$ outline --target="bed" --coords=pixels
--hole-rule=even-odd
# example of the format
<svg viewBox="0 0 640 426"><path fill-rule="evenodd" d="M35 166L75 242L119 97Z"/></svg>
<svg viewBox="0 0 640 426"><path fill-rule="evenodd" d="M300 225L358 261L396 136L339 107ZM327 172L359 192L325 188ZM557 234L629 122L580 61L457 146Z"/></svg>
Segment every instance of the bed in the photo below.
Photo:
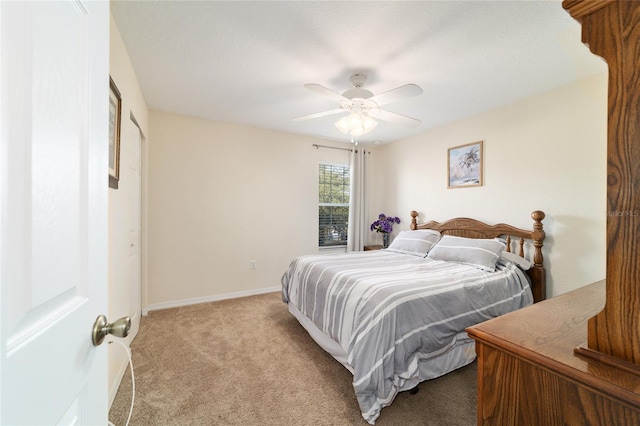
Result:
<svg viewBox="0 0 640 426"><path fill-rule="evenodd" d="M542 300L545 296L545 274L542 252L544 233L542 223L544 212L532 212L533 230L523 230L507 224L489 225L473 219L459 218L440 223L434 221L418 225L417 212L412 211L411 230L400 232L387 249L352 253L306 255L295 258L282 278L282 297L289 310L316 342L353 374L353 386L364 420L374 425L382 408L391 404L398 392L414 389L422 381L438 377L472 362L476 358L474 342L465 332L465 328Z"/></svg>

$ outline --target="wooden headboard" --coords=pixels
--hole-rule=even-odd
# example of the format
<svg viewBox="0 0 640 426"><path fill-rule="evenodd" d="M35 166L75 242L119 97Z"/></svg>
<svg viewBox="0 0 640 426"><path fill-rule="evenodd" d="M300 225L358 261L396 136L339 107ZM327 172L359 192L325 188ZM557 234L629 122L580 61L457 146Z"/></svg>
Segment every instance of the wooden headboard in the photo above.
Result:
<svg viewBox="0 0 640 426"><path fill-rule="evenodd" d="M533 255L531 260L534 266L526 272L530 278L534 302L546 299L546 274L543 262L542 248L545 235L542 222L545 216L544 212L537 210L530 215L534 222L532 230L526 230L502 223L494 225L489 225L474 219L466 218L455 218L442 223L432 221L422 224L417 223L418 212L411 211L412 220L411 225L411 230L424 229L438 230L441 234L480 239L501 237L506 239L507 244L506 251L512 252L512 238L517 237L518 255L525 257L524 245L526 240L530 241L533 246Z"/></svg>

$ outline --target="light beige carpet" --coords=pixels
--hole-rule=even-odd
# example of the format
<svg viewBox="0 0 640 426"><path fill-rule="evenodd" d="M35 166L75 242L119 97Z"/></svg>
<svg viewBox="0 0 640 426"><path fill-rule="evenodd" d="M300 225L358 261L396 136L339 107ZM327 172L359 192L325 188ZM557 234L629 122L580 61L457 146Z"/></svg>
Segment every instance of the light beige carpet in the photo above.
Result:
<svg viewBox="0 0 640 426"><path fill-rule="evenodd" d="M314 342L288 311L278 292L262 295L151 312L147 317L143 317L138 335L131 345L136 383L136 399L130 425L367 425L361 416L351 383L352 375ZM383 409L376 426L399 425L468 426L476 424L476 367L474 363L440 378L422 383L418 394L400 393L391 406ZM110 421L117 426L125 426L131 399L131 379L128 369L110 411Z"/></svg>

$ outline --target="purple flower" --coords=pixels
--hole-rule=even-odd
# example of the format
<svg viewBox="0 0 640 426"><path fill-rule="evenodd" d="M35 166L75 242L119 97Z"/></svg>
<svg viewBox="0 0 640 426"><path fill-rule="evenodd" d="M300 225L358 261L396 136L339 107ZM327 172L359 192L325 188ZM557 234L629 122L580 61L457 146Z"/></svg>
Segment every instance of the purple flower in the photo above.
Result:
<svg viewBox="0 0 640 426"><path fill-rule="evenodd" d="M393 223L399 224L401 220L397 217L386 216L385 214L380 214L377 220L372 223L369 230L384 233L391 233L393 229Z"/></svg>

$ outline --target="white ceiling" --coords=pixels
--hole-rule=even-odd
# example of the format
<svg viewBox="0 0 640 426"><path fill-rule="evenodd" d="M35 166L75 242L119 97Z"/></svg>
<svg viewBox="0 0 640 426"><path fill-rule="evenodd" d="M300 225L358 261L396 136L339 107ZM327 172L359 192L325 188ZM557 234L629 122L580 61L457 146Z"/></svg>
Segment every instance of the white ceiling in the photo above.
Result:
<svg viewBox="0 0 640 426"><path fill-rule="evenodd" d="M355 72L367 74L366 88L377 94L408 83L415 83L425 91L421 96L389 104L385 109L420 119L422 123L418 128L408 128L380 121L376 130L359 138L361 143L393 141L606 71L606 63L591 54L581 42L580 25L563 10L559 0L541 1L410 1L112 1L112 12L126 46L149 108L192 116L338 140L349 140L333 126L339 115L292 123L291 118L336 108L337 102L304 88L304 83L318 83L340 93L351 88L348 77Z"/></svg>

